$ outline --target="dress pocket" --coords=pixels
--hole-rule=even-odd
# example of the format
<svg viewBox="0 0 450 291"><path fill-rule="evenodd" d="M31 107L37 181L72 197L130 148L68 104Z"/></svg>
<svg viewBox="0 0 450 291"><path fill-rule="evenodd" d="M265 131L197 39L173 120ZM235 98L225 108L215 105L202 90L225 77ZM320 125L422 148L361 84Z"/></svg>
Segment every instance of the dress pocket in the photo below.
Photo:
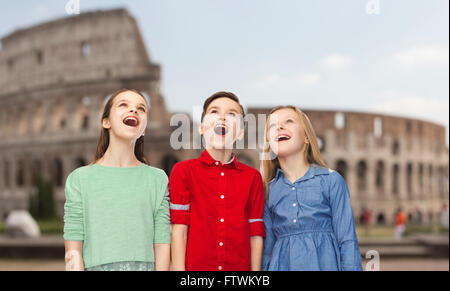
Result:
<svg viewBox="0 0 450 291"><path fill-rule="evenodd" d="M299 197L298 196L299 201L300 201L308 205L315 204L317 204L321 202L323 198L322 192L322 188L321 187L313 186L309 186L305 187L302 187L298 193Z"/></svg>

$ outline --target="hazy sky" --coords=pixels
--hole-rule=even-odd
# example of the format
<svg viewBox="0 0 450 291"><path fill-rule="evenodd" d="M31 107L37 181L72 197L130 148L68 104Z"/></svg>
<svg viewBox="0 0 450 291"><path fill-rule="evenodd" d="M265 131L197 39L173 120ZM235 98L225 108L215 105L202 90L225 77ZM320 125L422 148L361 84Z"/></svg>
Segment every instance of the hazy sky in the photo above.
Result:
<svg viewBox="0 0 450 291"><path fill-rule="evenodd" d="M162 91L170 110L191 112L193 106L200 106L205 98L218 90L228 90L236 92L246 106L271 106L281 104L293 104L305 109L334 109L376 112L419 118L437 122L449 126L449 0L379 0L379 14L368 13L367 4L376 0L196 0L108 0L79 0L81 11L126 7L137 20L152 60L162 65ZM19 28L66 16L65 5L68 0L15 0L1 3L0 36L4 36Z"/></svg>

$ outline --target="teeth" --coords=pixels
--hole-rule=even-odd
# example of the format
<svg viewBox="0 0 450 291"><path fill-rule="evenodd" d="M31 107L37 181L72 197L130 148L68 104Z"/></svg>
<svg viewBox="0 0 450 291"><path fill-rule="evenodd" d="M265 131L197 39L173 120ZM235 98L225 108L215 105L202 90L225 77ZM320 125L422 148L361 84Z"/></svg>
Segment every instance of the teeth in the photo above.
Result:
<svg viewBox="0 0 450 291"><path fill-rule="evenodd" d="M222 125L217 125L214 129L215 133L219 135L225 135L227 133L227 129L226 126Z"/></svg>
<svg viewBox="0 0 450 291"><path fill-rule="evenodd" d="M277 137L277 141L279 141L283 139L287 139L286 140L290 139L290 137L286 135L281 135Z"/></svg>
<svg viewBox="0 0 450 291"><path fill-rule="evenodd" d="M138 125L138 121L137 118L133 117L129 117L125 118L123 122L127 125L130 126L136 126Z"/></svg>

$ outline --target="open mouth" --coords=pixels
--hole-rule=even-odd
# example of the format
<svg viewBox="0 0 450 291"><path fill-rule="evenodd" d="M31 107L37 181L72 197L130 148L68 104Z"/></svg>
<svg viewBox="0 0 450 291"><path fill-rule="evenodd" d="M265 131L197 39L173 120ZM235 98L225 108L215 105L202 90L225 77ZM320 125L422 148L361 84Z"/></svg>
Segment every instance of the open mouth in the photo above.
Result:
<svg viewBox="0 0 450 291"><path fill-rule="evenodd" d="M223 136L227 134L228 130L226 126L224 125L218 125L214 128L214 132L218 135L219 135Z"/></svg>
<svg viewBox="0 0 450 291"><path fill-rule="evenodd" d="M123 121L124 124L131 127L137 127L139 125L139 121L136 117L132 116L127 116L129 117L126 117Z"/></svg>
<svg viewBox="0 0 450 291"><path fill-rule="evenodd" d="M279 135L276 137L276 141L278 142L290 140L292 138L288 135Z"/></svg>

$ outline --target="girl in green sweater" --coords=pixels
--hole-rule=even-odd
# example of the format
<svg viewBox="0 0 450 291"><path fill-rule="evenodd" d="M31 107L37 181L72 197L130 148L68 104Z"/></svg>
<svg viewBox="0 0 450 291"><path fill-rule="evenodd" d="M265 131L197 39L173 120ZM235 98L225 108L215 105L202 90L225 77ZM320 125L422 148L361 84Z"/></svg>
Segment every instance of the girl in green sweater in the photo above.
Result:
<svg viewBox="0 0 450 291"><path fill-rule="evenodd" d="M136 90L122 89L112 95L106 103L102 117L102 131L97 146L94 162L87 166L76 169L67 178L65 189L66 198L64 220L64 234L66 253L66 270L169 270L170 254L170 231L169 204L167 187L169 179L162 170L149 166L144 156L144 137L149 107L146 97Z"/></svg>

